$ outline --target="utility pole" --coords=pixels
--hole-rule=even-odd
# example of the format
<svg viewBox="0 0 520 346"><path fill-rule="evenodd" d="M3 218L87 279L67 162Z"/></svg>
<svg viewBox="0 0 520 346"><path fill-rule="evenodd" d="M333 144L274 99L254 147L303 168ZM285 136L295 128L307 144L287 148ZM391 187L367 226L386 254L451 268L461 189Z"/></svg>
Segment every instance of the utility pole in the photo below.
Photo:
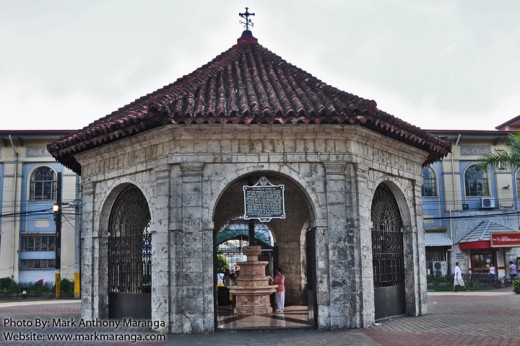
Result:
<svg viewBox="0 0 520 346"><path fill-rule="evenodd" d="M61 239L62 217L62 173L58 171L57 175L56 196L56 202L53 206L54 217L55 223L56 232L55 247L55 297L60 299L61 295Z"/></svg>
<svg viewBox="0 0 520 346"><path fill-rule="evenodd" d="M75 220L75 241L76 245L75 258L74 288L74 298L81 298L81 233L82 221L81 192L80 177L76 175L76 193L74 202Z"/></svg>

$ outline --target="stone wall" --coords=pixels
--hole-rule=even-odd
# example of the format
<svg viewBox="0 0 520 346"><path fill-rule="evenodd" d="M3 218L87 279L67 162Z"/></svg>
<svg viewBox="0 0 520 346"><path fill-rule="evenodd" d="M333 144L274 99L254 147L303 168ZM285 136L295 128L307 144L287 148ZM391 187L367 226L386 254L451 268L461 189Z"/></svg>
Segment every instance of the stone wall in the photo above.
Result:
<svg viewBox="0 0 520 346"><path fill-rule="evenodd" d="M373 284L371 254L371 219L370 210L373 194L380 183L390 184L400 207L405 227L405 250L407 313L415 316L426 312L424 296L426 291L420 191L422 175L421 165L427 156L425 152L359 127L339 125L235 125L203 125L179 126L169 125L77 155L82 167L82 179L85 190L85 226L83 234L83 317L107 317L108 299L103 261L106 257L106 227L112 198L122 184L134 184L142 190L148 201L152 218L153 260L152 319L168 322L165 331L177 333L213 332L215 315L213 293L213 244L214 230L220 228L227 217L237 214L237 209L222 207L223 196L234 183L251 174L265 174L283 181L290 187L286 196L287 220L270 222L279 250L279 258L287 277L288 302L301 302L304 287L306 258L303 239L308 228L316 229L316 264L318 317L318 328L366 327L374 322ZM226 203L238 203L229 198Z"/></svg>

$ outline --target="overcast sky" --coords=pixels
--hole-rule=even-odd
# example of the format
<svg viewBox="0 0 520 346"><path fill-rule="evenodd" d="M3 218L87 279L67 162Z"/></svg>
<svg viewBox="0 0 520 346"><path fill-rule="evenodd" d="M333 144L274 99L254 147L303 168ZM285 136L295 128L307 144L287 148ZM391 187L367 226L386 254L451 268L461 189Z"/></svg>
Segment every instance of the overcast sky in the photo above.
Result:
<svg viewBox="0 0 520 346"><path fill-rule="evenodd" d="M378 108L423 129L474 129L489 130L520 114L520 0L491 0L445 1L406 0L394 1L356 0L197 0L191 1L169 0L0 0L0 129L79 129L144 95L171 83L206 63L235 44L243 29L238 15L247 5L254 14L252 32L261 45L327 83L340 89L377 102Z"/></svg>

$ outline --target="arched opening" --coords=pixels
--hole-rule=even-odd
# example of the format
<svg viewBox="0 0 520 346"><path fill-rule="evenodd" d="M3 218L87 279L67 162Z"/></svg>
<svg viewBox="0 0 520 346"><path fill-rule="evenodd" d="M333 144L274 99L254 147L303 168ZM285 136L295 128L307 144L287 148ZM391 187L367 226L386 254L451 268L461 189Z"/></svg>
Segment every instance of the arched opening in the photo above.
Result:
<svg viewBox="0 0 520 346"><path fill-rule="evenodd" d="M151 217L146 199L140 190L135 185L128 185L119 194L115 200L110 213L108 224L108 279L109 301L109 318L120 318L127 317L143 319L151 319L151 236L149 229Z"/></svg>
<svg viewBox="0 0 520 346"><path fill-rule="evenodd" d="M240 272L240 263L246 261L247 257L244 253L243 249L250 245L249 237L250 227L253 226L254 238L256 245L261 245L262 251L259 260L268 262L266 269L266 275L270 275L274 272L275 264L274 266L275 251L273 234L266 223L244 220L240 218L231 220L222 227L217 233L215 243L216 247L217 257L216 270L217 268L217 304L223 312L231 313L235 304L233 294L230 293L228 286L232 284L236 285Z"/></svg>
<svg viewBox="0 0 520 346"><path fill-rule="evenodd" d="M222 193L216 205L214 214L215 274L216 329L220 330L227 329L258 328L308 328L315 326L315 284L308 276L315 277L315 258L308 255L307 247L313 249L315 245L308 246L308 242L315 242L314 237L305 236L311 231L307 225L313 224L313 215L306 195L299 185L286 177L274 173L256 172L241 177L230 183ZM246 246L253 244L262 246L258 260L266 262L265 275L274 277L276 267L280 268L285 276L285 308L283 314L277 312L246 316L236 314L233 298L224 288L223 267L216 264L222 262L222 255L228 259L229 267L240 275L240 260L245 261L242 250ZM284 185L284 194L286 219L272 219L267 222L244 219L244 192L243 187L255 185L264 176L272 185ZM269 300L274 307L274 293ZM220 262L216 257L220 256Z"/></svg>
<svg viewBox="0 0 520 346"><path fill-rule="evenodd" d="M405 289L404 253L403 232L403 224L399 208L396 200L391 190L384 184L380 184L376 190L373 199L371 209L371 217L373 226L372 233L372 244L374 287L374 295L375 317L376 320L392 316L404 314L406 312Z"/></svg>

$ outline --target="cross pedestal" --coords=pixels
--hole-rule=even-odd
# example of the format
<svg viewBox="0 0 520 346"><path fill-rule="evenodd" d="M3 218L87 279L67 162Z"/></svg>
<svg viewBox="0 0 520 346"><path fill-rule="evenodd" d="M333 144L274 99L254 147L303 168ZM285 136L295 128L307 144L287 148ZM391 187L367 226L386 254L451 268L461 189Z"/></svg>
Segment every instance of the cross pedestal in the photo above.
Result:
<svg viewBox="0 0 520 346"><path fill-rule="evenodd" d="M240 274L236 285L229 287L229 291L236 297L236 303L234 311L234 315L249 315L272 314L272 309L270 302L270 295L276 291L277 285L269 285L269 279L265 274L265 269L268 261L258 261L258 257L261 253L261 246L248 246L243 248L243 252L247 257L247 262L239 262L240 268Z"/></svg>

